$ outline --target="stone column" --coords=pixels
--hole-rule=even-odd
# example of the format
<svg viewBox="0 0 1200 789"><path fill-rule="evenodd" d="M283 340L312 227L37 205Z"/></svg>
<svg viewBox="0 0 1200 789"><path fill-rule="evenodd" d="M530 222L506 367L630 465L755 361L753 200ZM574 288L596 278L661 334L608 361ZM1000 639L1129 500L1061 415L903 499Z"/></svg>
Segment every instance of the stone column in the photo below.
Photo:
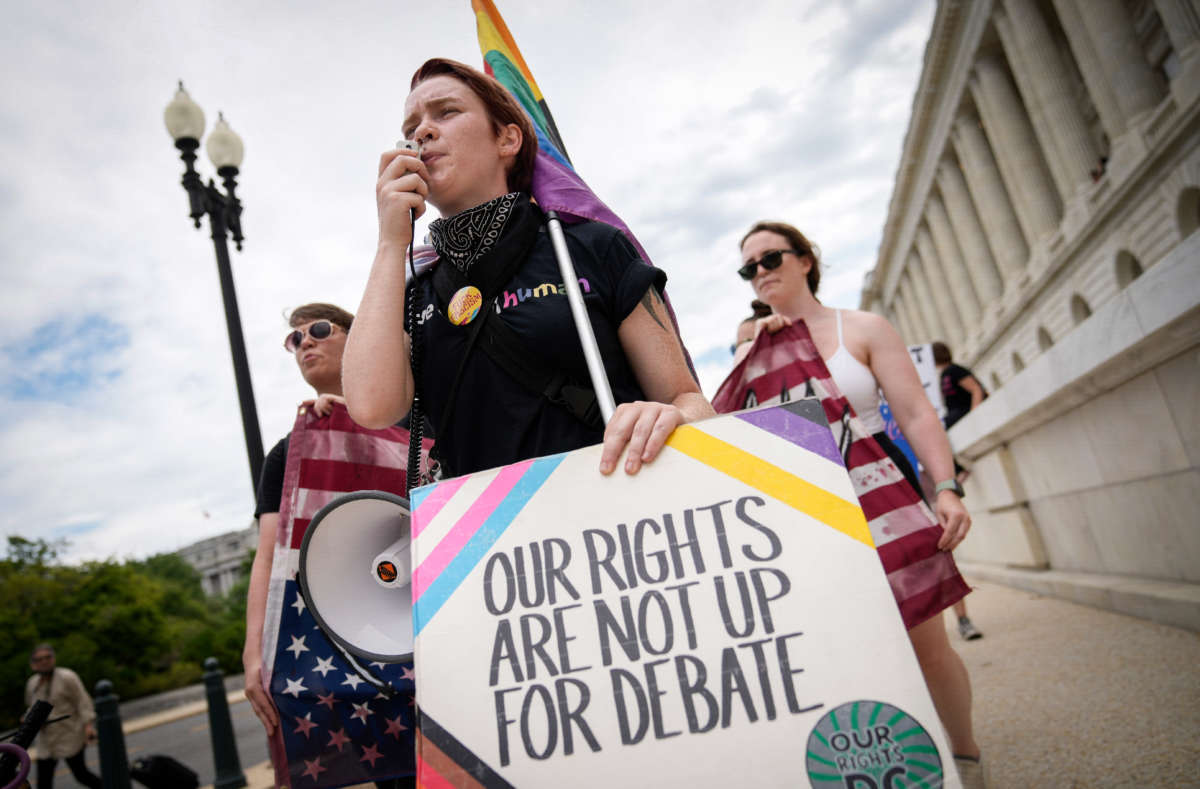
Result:
<svg viewBox="0 0 1200 789"><path fill-rule="evenodd" d="M956 120L951 137L971 196L978 209L978 217L983 227L996 264L1007 287L1016 282L1025 267L1029 254L1029 248L981 124L976 117L963 115Z"/></svg>
<svg viewBox="0 0 1200 789"><path fill-rule="evenodd" d="M942 269L962 321L964 337L974 332L980 321L980 302L968 275L965 257L956 239L943 201L936 192L931 191L925 207L925 216Z"/></svg>
<svg viewBox="0 0 1200 789"><path fill-rule="evenodd" d="M1127 126L1127 118L1120 108L1102 62L1103 50L1098 49L1083 21L1083 14L1080 8L1080 0L1053 0L1059 20L1069 40L1072 51L1093 102L1100 117L1101 123L1111 142L1124 134Z"/></svg>
<svg viewBox="0 0 1200 789"><path fill-rule="evenodd" d="M943 327L950 336L945 340L951 344L959 343L966 337L963 320L951 291L945 271L945 261L940 260L929 229L922 224L917 231L916 241L919 261L938 317Z"/></svg>
<svg viewBox="0 0 1200 789"><path fill-rule="evenodd" d="M1055 229L1062 217L1062 205L1035 137L1030 121L1002 60L997 55L987 55L976 61L974 78L971 82L972 95L980 113L986 134L996 155L996 161L1026 237L1032 244Z"/></svg>
<svg viewBox="0 0 1200 789"><path fill-rule="evenodd" d="M894 324L902 336L906 344L915 342L915 331L908 315L907 306L898 292L893 300L892 305L892 311L895 317Z"/></svg>
<svg viewBox="0 0 1200 789"><path fill-rule="evenodd" d="M1188 106L1200 93L1200 4L1195 0L1153 0L1165 30L1180 61L1180 69L1170 84L1170 89L1180 106Z"/></svg>
<svg viewBox="0 0 1200 789"><path fill-rule="evenodd" d="M903 304L912 332L912 338L908 341L911 343L926 342L934 333L928 328L913 285L911 275L906 271L902 278L900 286L903 299Z"/></svg>
<svg viewBox="0 0 1200 789"><path fill-rule="evenodd" d="M1165 31L1181 61L1199 55L1200 45L1200 8L1194 0L1154 0Z"/></svg>
<svg viewBox="0 0 1200 789"><path fill-rule="evenodd" d="M1126 120L1131 120L1155 108L1165 96L1164 86L1150 66L1135 32L1132 19L1123 0L1087 0L1075 19L1082 22L1094 47L1104 55L1098 59L1120 109ZM1093 93L1090 80L1084 74L1089 90ZM1069 2L1073 6L1078 6L1078 2ZM1113 134L1110 130L1110 137L1120 136Z"/></svg>
<svg viewBox="0 0 1200 789"><path fill-rule="evenodd" d="M957 163L948 157L939 162L936 178L950 219L950 224L963 256L963 262L983 308L999 299L1003 292L1003 282L991 252L962 172Z"/></svg>
<svg viewBox="0 0 1200 789"><path fill-rule="evenodd" d="M883 315L901 336L906 343L907 341L905 325L901 317L898 307L898 302L894 299L892 304L884 310Z"/></svg>
<svg viewBox="0 0 1200 789"><path fill-rule="evenodd" d="M933 299L929 285L919 258L915 253L911 253L906 269L911 279L917 299L920 316L927 328L928 335L926 339L930 341L939 339L945 341L949 339L949 334L943 324Z"/></svg>
<svg viewBox="0 0 1200 789"><path fill-rule="evenodd" d="M1067 198L1091 183L1090 173L1099 163L1099 152L1073 94L1073 87L1068 77L1069 54L1060 50L1053 38L1046 20L1034 0L1005 0L1005 13L998 11L994 17L1003 44L1011 59L1020 58L1025 68L1013 70L1030 111L1040 116L1035 125L1059 187L1060 195Z"/></svg>
<svg viewBox="0 0 1200 789"><path fill-rule="evenodd" d="M931 333L927 327L913 288L910 276L906 274L903 281L905 298L904 306L912 334L911 343L925 342Z"/></svg>

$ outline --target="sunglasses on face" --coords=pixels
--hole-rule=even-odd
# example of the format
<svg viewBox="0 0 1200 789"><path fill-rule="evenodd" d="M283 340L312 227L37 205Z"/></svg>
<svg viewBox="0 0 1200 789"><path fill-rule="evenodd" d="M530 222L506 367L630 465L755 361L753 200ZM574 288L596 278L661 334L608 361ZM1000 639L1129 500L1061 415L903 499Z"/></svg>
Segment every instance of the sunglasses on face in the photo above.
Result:
<svg viewBox="0 0 1200 789"><path fill-rule="evenodd" d="M303 342L306 334L315 341L321 341L330 337L333 331L334 326L329 320L320 320L311 324L305 329L297 329L289 333L285 338L283 345L288 352L295 353Z"/></svg>
<svg viewBox="0 0 1200 789"><path fill-rule="evenodd" d="M756 261L750 261L746 263L737 270L740 277L747 281L752 280L756 274L757 267L760 266L767 271L775 270L781 265L784 254L791 253L799 256L805 254L796 250L786 249L770 251L764 254Z"/></svg>

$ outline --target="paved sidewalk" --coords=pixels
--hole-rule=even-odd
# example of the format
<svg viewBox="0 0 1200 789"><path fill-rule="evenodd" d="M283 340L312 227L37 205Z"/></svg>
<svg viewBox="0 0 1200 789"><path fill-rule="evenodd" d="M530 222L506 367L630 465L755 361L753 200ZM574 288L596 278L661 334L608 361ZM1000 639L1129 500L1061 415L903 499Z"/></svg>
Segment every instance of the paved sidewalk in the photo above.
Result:
<svg viewBox="0 0 1200 789"><path fill-rule="evenodd" d="M1113 787L1181 789L1200 786L1200 638L1199 634L990 583L972 583L978 590L967 598L970 616L986 637L972 642L962 642L949 611L945 618L952 642L968 666L973 682L975 726L994 789L1106 789ZM267 789L274 785L268 763L246 769L250 789Z"/></svg>
<svg viewBox="0 0 1200 789"><path fill-rule="evenodd" d="M1147 787L1200 787L1200 634L997 585L971 582L978 590L967 598L969 615L986 637L966 643L957 634L951 611L945 615L952 641L969 668L973 684L975 729L990 773L992 789Z"/></svg>

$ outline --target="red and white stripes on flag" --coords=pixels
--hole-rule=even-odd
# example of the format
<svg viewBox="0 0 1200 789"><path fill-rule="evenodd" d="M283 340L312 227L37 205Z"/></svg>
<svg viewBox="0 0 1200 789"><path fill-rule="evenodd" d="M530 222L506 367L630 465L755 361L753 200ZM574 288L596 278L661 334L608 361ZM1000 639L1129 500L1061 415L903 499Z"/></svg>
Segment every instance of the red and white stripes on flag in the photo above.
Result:
<svg viewBox="0 0 1200 789"><path fill-rule="evenodd" d="M864 428L829 373L803 320L774 334L762 331L749 353L720 386L712 402L718 413L813 396L820 400L854 486L903 619L909 629L957 602L970 591L959 573L951 554L936 547L943 531L933 513L884 450Z"/></svg>

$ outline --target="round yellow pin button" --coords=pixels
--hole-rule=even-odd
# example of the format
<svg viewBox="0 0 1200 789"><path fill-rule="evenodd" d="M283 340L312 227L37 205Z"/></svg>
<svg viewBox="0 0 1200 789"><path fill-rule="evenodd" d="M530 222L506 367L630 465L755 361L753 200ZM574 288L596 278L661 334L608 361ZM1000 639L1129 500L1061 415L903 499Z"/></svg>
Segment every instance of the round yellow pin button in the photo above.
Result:
<svg viewBox="0 0 1200 789"><path fill-rule="evenodd" d="M455 325L464 325L474 320L480 309L483 300L480 290L474 286L468 285L458 290L451 299L447 311L449 320Z"/></svg>

